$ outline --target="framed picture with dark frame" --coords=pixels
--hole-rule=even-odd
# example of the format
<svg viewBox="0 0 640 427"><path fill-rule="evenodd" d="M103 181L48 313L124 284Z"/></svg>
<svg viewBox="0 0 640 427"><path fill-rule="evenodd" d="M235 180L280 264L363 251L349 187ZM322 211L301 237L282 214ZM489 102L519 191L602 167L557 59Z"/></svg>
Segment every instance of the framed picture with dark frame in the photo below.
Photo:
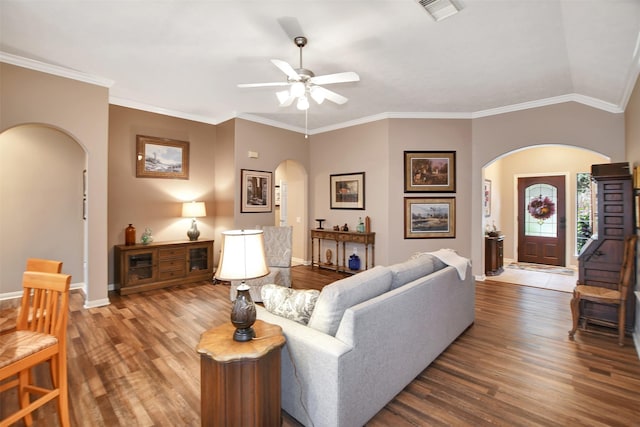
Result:
<svg viewBox="0 0 640 427"><path fill-rule="evenodd" d="M241 169L241 213L267 213L272 211L272 172Z"/></svg>
<svg viewBox="0 0 640 427"><path fill-rule="evenodd" d="M491 217L491 210L492 184L491 180L485 179L483 183L483 209L484 217Z"/></svg>
<svg viewBox="0 0 640 427"><path fill-rule="evenodd" d="M431 198L405 197L404 218L405 239L449 238L455 238L455 197Z"/></svg>
<svg viewBox="0 0 640 427"><path fill-rule="evenodd" d="M359 173L337 174L330 175L330 209L340 209L365 210L365 172L357 172Z"/></svg>
<svg viewBox="0 0 640 427"><path fill-rule="evenodd" d="M136 177L158 178L181 179L189 179L189 143L190 142L139 135L136 136Z"/></svg>
<svg viewBox="0 0 640 427"><path fill-rule="evenodd" d="M456 190L456 151L404 151L404 192L449 192L454 193Z"/></svg>

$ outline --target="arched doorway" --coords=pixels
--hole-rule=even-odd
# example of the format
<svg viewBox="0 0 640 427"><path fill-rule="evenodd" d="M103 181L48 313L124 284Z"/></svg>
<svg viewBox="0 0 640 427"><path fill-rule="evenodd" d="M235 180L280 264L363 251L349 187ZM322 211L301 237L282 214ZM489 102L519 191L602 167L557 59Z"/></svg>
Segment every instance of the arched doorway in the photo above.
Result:
<svg viewBox="0 0 640 427"><path fill-rule="evenodd" d="M1 293L21 293L21 277L27 257L51 258L63 261L63 272L72 275L74 287L83 286L85 280L85 248L86 180L86 153L79 143L63 131L45 125L29 124L13 127L0 134L0 156L3 160L3 166L0 170L0 198L2 205L0 212L0 275Z"/></svg>
<svg viewBox="0 0 640 427"><path fill-rule="evenodd" d="M280 195L279 202L275 204L275 225L289 225L293 226L293 245L292 256L294 265L303 263L308 259L307 252L307 238L309 227L307 222L308 214L308 174L304 167L299 162L291 160L285 160L276 168L275 175L275 185Z"/></svg>
<svg viewBox="0 0 640 427"><path fill-rule="evenodd" d="M518 193L517 188L518 178L551 175L562 175L566 177L566 194L565 198L566 214L566 223L565 230L566 236L565 263L568 267L577 265L576 236L577 232L576 209L576 191L577 173L590 172L591 164L607 163L609 158L601 154L578 147L548 144L529 147L505 153L483 166L482 173L484 180L491 182L490 211L483 215L482 221L484 229L490 229L494 226L504 234L504 254L505 263L510 260L517 260L518 248Z"/></svg>

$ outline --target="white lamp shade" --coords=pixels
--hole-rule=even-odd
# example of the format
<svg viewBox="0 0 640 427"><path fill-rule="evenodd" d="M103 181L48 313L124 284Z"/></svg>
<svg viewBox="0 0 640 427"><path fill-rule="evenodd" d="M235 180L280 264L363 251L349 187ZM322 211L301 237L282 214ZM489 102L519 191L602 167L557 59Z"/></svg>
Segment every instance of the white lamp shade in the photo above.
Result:
<svg viewBox="0 0 640 427"><path fill-rule="evenodd" d="M298 98L297 107L300 110L306 110L309 108L309 104L308 100L306 96L302 96Z"/></svg>
<svg viewBox="0 0 640 427"><path fill-rule="evenodd" d="M264 239L262 230L230 230L222 233L223 237L223 243L220 261L216 274L216 278L222 280L243 280L260 277L267 275L269 272L266 262L264 247Z"/></svg>
<svg viewBox="0 0 640 427"><path fill-rule="evenodd" d="M192 218L201 217L205 217L206 213L205 202L193 202L187 202L183 203L182 208L182 217L188 217Z"/></svg>

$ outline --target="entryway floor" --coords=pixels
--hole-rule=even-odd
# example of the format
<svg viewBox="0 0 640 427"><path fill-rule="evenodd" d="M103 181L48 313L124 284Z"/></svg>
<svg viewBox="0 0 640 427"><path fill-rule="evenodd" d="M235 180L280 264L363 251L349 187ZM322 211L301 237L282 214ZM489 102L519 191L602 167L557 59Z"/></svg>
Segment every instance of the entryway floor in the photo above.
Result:
<svg viewBox="0 0 640 427"><path fill-rule="evenodd" d="M494 276L487 276L486 280L516 284L565 292L572 293L575 286L577 278L577 271L575 271L573 276L566 275L516 269L506 267L512 260L504 259L504 270L500 275Z"/></svg>

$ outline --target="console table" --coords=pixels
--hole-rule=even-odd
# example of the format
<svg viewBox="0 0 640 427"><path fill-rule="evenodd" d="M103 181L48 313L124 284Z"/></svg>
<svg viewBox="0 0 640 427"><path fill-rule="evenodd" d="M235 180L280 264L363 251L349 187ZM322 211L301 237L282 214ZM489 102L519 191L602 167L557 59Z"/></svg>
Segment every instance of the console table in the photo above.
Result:
<svg viewBox="0 0 640 427"><path fill-rule="evenodd" d="M201 426L281 426L281 387L280 383L281 371L281 349L286 342L281 327L257 319L253 326L256 336L252 341L238 342L232 339L235 328L230 322L203 333L197 351L201 357Z"/></svg>
<svg viewBox="0 0 640 427"><path fill-rule="evenodd" d="M503 271L504 236L500 235L501 236L489 236L485 237L485 274L488 276L493 276L501 274Z"/></svg>
<svg viewBox="0 0 640 427"><path fill-rule="evenodd" d="M169 286L206 280L211 280L213 276L213 248L214 240L187 241L155 242L145 245L141 244L129 245L116 245L114 249L115 286L121 295L161 288Z"/></svg>
<svg viewBox="0 0 640 427"><path fill-rule="evenodd" d="M311 229L311 255L312 267L316 266L333 269L338 272L355 272L348 268L346 261L346 243L358 243L365 245L365 253L364 262L365 270L369 268L369 247L371 247L371 267L375 266L375 232L366 233L328 230ZM335 264L331 264L321 261L321 240L335 241ZM317 259L315 259L315 247L314 243L317 239L318 247ZM343 248L340 254L340 246Z"/></svg>

